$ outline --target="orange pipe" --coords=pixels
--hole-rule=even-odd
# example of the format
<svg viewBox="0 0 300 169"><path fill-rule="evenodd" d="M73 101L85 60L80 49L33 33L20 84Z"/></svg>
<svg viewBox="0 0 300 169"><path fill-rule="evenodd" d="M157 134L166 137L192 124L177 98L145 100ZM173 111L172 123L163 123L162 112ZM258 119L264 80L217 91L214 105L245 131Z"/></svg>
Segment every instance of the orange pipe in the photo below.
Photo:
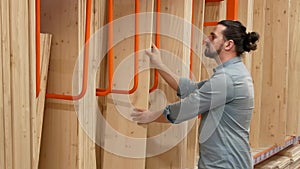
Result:
<svg viewBox="0 0 300 169"><path fill-rule="evenodd" d="M204 22L204 26L216 26L218 22Z"/></svg>
<svg viewBox="0 0 300 169"><path fill-rule="evenodd" d="M157 9L156 14L157 12L156 21L156 38L155 43L158 49L159 47L160 49L160 34L159 36L160 28L160 18L161 4L160 0L157 0ZM154 81L153 85L150 89L149 91L150 93L157 89L158 85L158 77L159 73L157 69L155 69L154 72Z"/></svg>
<svg viewBox="0 0 300 169"><path fill-rule="evenodd" d="M135 54L134 69L134 82L133 87L129 90L120 90L112 89L113 73L113 66L114 68L113 59L113 51L112 47L113 33L113 23L112 25L113 17L113 4L112 0L110 0L108 4L109 6L108 22L110 23L109 26L109 49L108 57L109 61L108 65L109 73L109 87L106 89L97 88L96 91L96 95L99 96L104 96L110 93L123 94L130 94L134 93L137 89L138 85L138 53L137 53L139 49L139 37L138 33L139 21L138 23L139 18L137 13L139 13L140 5L139 0L135 0L135 14L136 12L135 19L135 43L134 50Z"/></svg>
<svg viewBox="0 0 300 169"><path fill-rule="evenodd" d="M88 47L89 49L89 44L87 43L90 37L90 27L91 9L91 0L87 0L86 5L86 15L85 38L85 42L86 44L84 50L84 70L83 75L82 90L79 95L72 96L72 95L54 94L45 93L47 98L52 98L66 100L78 100L84 96L86 92L87 86L88 68L88 58L89 52ZM36 14L39 15L40 15L40 13ZM39 45L38 46L39 48Z"/></svg>
<svg viewBox="0 0 300 169"><path fill-rule="evenodd" d="M205 0L205 3L210 2L220 2L225 0Z"/></svg>
<svg viewBox="0 0 300 169"><path fill-rule="evenodd" d="M99 96L104 96L112 92L112 88L113 72L114 63L113 62L113 26L113 0L109 0L108 3L108 24L108 50L109 48L108 55L108 87L105 89L96 89L96 95Z"/></svg>
<svg viewBox="0 0 300 169"><path fill-rule="evenodd" d="M227 4L226 17L229 20L237 20L238 18L238 0L227 0Z"/></svg>
<svg viewBox="0 0 300 169"><path fill-rule="evenodd" d="M40 92L40 0L36 0L36 97L38 97Z"/></svg>

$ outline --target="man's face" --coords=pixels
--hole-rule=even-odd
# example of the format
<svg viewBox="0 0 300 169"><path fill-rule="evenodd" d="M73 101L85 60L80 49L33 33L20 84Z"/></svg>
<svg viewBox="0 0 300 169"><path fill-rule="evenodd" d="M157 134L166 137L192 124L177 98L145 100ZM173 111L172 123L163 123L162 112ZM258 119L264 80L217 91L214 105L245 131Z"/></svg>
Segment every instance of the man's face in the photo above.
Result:
<svg viewBox="0 0 300 169"><path fill-rule="evenodd" d="M210 34L204 42L205 42L206 47L205 52L205 56L209 57L210 58L214 58L218 56L222 50L225 42L222 31L226 29L226 27L222 25L217 25Z"/></svg>

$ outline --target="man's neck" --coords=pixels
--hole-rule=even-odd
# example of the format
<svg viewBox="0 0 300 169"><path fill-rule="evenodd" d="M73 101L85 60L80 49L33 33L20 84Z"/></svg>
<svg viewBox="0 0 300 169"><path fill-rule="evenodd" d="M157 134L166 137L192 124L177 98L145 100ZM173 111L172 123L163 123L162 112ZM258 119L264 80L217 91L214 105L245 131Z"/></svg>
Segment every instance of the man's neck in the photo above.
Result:
<svg viewBox="0 0 300 169"><path fill-rule="evenodd" d="M215 58L216 62L219 64L223 63L235 57L237 57L235 53L227 53L225 54L221 54L220 53L219 58Z"/></svg>

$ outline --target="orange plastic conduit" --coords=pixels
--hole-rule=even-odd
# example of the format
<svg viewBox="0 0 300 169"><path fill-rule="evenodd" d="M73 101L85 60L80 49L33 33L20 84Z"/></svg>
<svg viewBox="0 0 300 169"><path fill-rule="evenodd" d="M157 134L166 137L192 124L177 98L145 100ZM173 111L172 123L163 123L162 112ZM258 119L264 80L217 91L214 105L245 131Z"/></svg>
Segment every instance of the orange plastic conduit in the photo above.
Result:
<svg viewBox="0 0 300 169"><path fill-rule="evenodd" d="M108 87L105 89L96 89L96 95L99 96L104 96L108 94L112 91L112 87L113 73L113 65L114 67L113 58L113 47L112 49L113 43L113 7L113 0L109 0L108 3L108 50L109 48L108 55Z"/></svg>
<svg viewBox="0 0 300 169"><path fill-rule="evenodd" d="M104 96L110 93L123 94L130 94L134 93L137 89L138 85L138 53L137 53L139 49L139 39L138 30L139 24L138 19L139 21L138 15L140 6L139 1L140 0L135 0L135 14L136 12L135 19L135 43L134 50L135 54L134 69L134 82L133 87L129 90L120 90L112 89L113 73L113 66L114 68L113 59L113 51L112 47L113 35L113 23L112 25L113 17L113 1L109 0L109 14L108 18L109 26L109 48L108 57L109 61L108 65L109 73L109 81L108 86L110 86L106 89L96 89L96 95L99 96Z"/></svg>
<svg viewBox="0 0 300 169"><path fill-rule="evenodd" d="M238 0L227 0L227 5L226 14L226 18L229 20L237 20L238 18Z"/></svg>
<svg viewBox="0 0 300 169"><path fill-rule="evenodd" d="M88 68L88 56L89 52L88 50L89 46L88 43L87 43L90 37L90 27L91 9L91 0L87 0L86 5L86 17L85 36L85 42L86 44L84 50L84 70L83 75L82 90L79 95L74 96L70 95L56 94L52 94L46 93L46 97L48 98L52 98L66 100L77 100L81 98L85 95L87 87ZM37 48L40 48L40 45L37 44ZM36 14L40 16L40 12Z"/></svg>
<svg viewBox="0 0 300 169"><path fill-rule="evenodd" d="M40 92L40 0L36 0L36 97L38 97Z"/></svg>
<svg viewBox="0 0 300 169"><path fill-rule="evenodd" d="M158 49L159 47L160 49L160 33L159 35L160 29L160 17L161 5L160 0L157 0L157 4L156 19L156 38L155 43ZM154 72L154 81L153 85L150 89L149 91L150 93L157 89L158 85L158 76L159 74L157 69L155 69Z"/></svg>

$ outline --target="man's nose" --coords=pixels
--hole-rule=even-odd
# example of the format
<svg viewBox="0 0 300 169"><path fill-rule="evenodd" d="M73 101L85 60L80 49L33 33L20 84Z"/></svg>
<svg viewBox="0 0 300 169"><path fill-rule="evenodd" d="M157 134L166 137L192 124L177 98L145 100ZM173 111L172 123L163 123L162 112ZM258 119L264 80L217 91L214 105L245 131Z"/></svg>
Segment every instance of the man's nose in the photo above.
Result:
<svg viewBox="0 0 300 169"><path fill-rule="evenodd" d="M202 45L207 45L205 44L210 43L210 40L208 36L207 38L206 38L202 41Z"/></svg>

